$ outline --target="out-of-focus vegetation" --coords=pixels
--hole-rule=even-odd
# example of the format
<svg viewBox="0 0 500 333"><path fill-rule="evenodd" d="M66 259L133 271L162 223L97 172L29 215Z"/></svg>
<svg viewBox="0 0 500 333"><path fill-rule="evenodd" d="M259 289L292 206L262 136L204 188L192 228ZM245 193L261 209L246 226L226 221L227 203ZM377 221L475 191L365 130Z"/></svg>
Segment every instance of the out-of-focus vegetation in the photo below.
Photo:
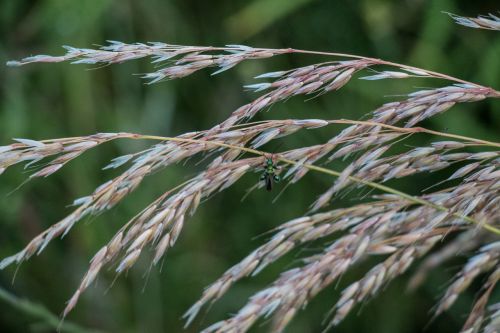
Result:
<svg viewBox="0 0 500 333"><path fill-rule="evenodd" d="M5 0L0 3L0 62L40 53L62 54L61 44L85 47L111 39L127 42L163 41L174 44L219 45L234 43L268 47L286 47L354 53L422 67L498 88L500 84L500 34L457 26L443 11L472 16L498 11L497 1L467 1L439 0L401 1L361 0L357 1L287 0L218 1L164 0L137 1L129 0L39 1ZM181 80L147 86L134 74L146 72L152 66L145 60L97 69L66 64L28 66L21 68L0 67L0 145L8 144L13 137L43 139L106 132L128 131L169 136L208 128L224 119L234 109L253 98L240 87L258 73L293 67L315 61L316 57L294 55L277 57L267 61L247 62L216 77L205 71ZM244 192L260 178L246 177L235 186L212 199L188 222L178 243L167 255L162 271L150 270L146 259L112 285L113 272L100 276L97 286L87 292L69 319L81 327L109 332L181 332L183 323L179 317L201 295L202 289L263 241L258 236L286 220L302 215L314 199L305 191L312 186L326 189L331 182L328 177L311 174L272 203L275 194L257 190L241 203ZM81 224L63 240L53 242L43 254L20 267L13 285L14 268L0 271L0 286L13 294L31 299L58 314L76 287L92 254L110 238L116 229L166 189L193 175L195 166L180 165L147 178L142 186L112 211ZM18 251L39 232L66 215L73 198L84 196L120 171L100 171L112 157L139 149L144 143L121 141L103 146L74 161L54 176L29 182L18 188L28 176L20 167L10 169L0 177L0 258ZM405 294L408 273L391 285L374 300L364 306L359 316L351 315L334 332L419 332L431 319L430 310L455 271L439 269L416 292ZM340 91L306 102L298 98L273 107L271 111L260 115L260 119L309 117L357 119L397 95L434 82L426 81L354 82ZM488 101L459 105L448 112L424 123L428 128L498 141L500 121L500 102ZM275 278L283 267L290 267L301 254L295 252L255 278L239 282L229 294L211 308L203 319L202 327L237 310L251 294ZM49 332L54 329L40 322L40 317L0 299L0 332ZM321 293L292 323L288 332L321 331L321 320L340 293L336 285ZM461 326L475 295L470 292L464 294L451 310L430 323L426 332L457 332ZM267 148L283 150L294 146L294 141L309 144L324 141L342 127L330 127L326 130L302 132L281 146ZM439 175L427 174L424 183L398 182L393 185L414 194L435 183ZM339 283L344 287L350 278L360 276L371 264L366 262ZM339 207L348 204L353 198L347 197L332 204ZM423 144L430 139L420 135L413 143ZM196 323L185 332L198 331L201 327ZM460 264L465 259L460 255L455 260Z"/></svg>

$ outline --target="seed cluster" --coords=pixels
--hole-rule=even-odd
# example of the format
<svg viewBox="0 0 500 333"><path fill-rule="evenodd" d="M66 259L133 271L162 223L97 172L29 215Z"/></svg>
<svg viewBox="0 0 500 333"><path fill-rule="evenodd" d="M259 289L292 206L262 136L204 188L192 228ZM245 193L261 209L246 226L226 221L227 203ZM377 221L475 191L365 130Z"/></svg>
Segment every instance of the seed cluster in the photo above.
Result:
<svg viewBox="0 0 500 333"><path fill-rule="evenodd" d="M267 49L236 45L221 47L182 46L162 43L128 44L113 41L99 49L68 48L65 56L40 55L8 63L13 66L37 62L56 62L69 61L76 64L112 64L147 57L163 67L142 76L151 83L184 77L205 68L217 68L215 75L244 61L297 53L339 57L343 59L258 75L256 79L269 81L247 85L246 89L263 95L233 111L226 120L204 131L185 133L175 137L150 136L132 133L103 133L87 136L38 141L29 139L15 139L15 143L0 147L0 175L15 164L24 164L26 168L39 167L29 178L47 177L90 149L115 139L160 140L145 150L115 158L104 169L125 168L121 174L95 189L90 195L75 200L73 212L36 237L21 252L0 261L0 270L42 252L55 237L64 236L82 218L109 210L140 185L145 177L174 164L201 156L209 163L194 177L164 193L120 228L111 240L95 254L79 286L64 310L64 317L75 307L81 295L95 280L104 267L113 267L117 275L128 271L146 250L152 250L152 265L157 265L179 238L185 225L202 201L231 186L242 177L254 171L262 173L262 165L268 165L267 176L279 176L291 184L298 182L311 170L337 176L330 186L311 203L309 212L277 227L270 239L228 270L205 290L202 296L185 314L186 326L191 323L204 306L219 299L240 279L257 274L286 254L311 242L321 240L327 244L322 250L303 259L301 265L284 272L266 288L258 292L233 316L206 328L203 332L246 332L258 319L272 317L272 331L281 332L299 311L321 291L339 279L352 267L370 257L376 257L380 260L360 278L345 288L332 307L328 327L339 324L356 306L372 298L394 279L409 270L416 260L425 257L410 281L410 289L418 287L430 271L442 265L461 251L465 254L474 253L459 271L437 305L435 316L448 310L464 290L481 275L488 276L461 332L496 332L500 315L499 304L488 307L490 296L500 277L500 242L500 155L498 143L428 130L415 126L424 120L446 111L456 104L500 97L499 91L442 74L378 59L342 54L289 49ZM447 86L416 90L400 100L384 104L369 114L367 121L312 119L292 119L249 122L257 113L295 96L316 96L341 89L359 73L368 70L373 74L360 78L369 81L385 79L436 78L447 80ZM292 135L300 130L320 128L332 124L350 125L332 136L327 141L270 155L257 149L274 140ZM440 189L410 195L381 184L394 179L438 171L449 170ZM354 190L366 188L384 192L371 194L369 202L336 209L327 208L335 197ZM403 147L400 141L418 133L437 134L448 138L420 147ZM458 23L472 27L498 30L498 17L492 15L475 19L452 16ZM321 166L340 159L348 161L347 166L339 172ZM378 65L393 69L373 72ZM434 249L445 240L444 247Z"/></svg>

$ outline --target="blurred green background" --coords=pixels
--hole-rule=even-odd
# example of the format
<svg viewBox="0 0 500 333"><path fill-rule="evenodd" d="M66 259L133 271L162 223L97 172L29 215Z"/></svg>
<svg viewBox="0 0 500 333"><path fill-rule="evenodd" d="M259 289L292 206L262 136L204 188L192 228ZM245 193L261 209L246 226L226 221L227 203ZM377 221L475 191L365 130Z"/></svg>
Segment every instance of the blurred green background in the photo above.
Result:
<svg viewBox="0 0 500 333"><path fill-rule="evenodd" d="M414 65L500 88L500 34L457 26L443 11L469 16L497 12L498 1L408 0L404 1L356 0L224 0L220 1L184 0L116 0L46 1L2 0L0 4L0 62L36 54L62 54L61 44L87 48L110 39L128 42L160 41L188 45L221 45L234 43L273 48L287 47L353 53ZM84 135L99 132L127 131L161 135L174 135L189 131L206 129L223 120L231 111L255 98L255 94L243 92L242 85L252 83L252 77L263 72L285 69L319 61L319 57L293 55L245 63L218 76L210 77L210 71L203 71L185 79L148 86L134 74L150 71L152 67L146 59L93 70L90 66L62 64L32 65L20 68L0 67L0 145L9 144L12 137L40 139ZM188 223L174 249L168 253L161 272L154 269L145 277L149 265L147 255L125 276L120 277L108 291L114 276L111 271L101 275L96 286L89 289L67 319L83 328L109 332L182 332L181 314L198 298L205 287L267 238L257 236L277 225L305 213L309 204L333 181L328 177L311 174L289 190L275 203L270 203L277 192L254 191L242 204L239 200L259 176L248 175L233 187L205 203ZM59 314L87 268L88 261L121 225L161 193L195 174L197 166L179 165L145 179L143 185L113 210L76 226L64 240L53 241L43 254L22 265L12 285L15 267L0 271L0 287L12 294L42 304L53 313ZM29 175L20 167L10 168L0 179L0 258L18 251L37 234L70 212L69 204L120 172L100 170L113 157L143 148L147 143L121 141L105 145L82 156L49 178L31 181L12 193ZM406 284L412 270L389 286L381 295L350 315L334 332L421 332L428 323L426 332L457 332L465 319L475 295L474 288L464 294L450 311L431 322L429 312L464 259L461 254L447 266L433 272L426 284L413 293L406 293ZM419 87L440 86L443 82L410 80L367 82L354 80L340 91L306 102L300 97L276 106L256 119L289 118L359 118L383 103ZM423 124L429 128L498 141L500 119L500 101L484 101L460 106ZM322 242L284 258L257 277L240 282L185 332L194 332L236 311L255 292L277 277L280 271L299 263L298 258L319 251ZM375 260L360 265L335 285L322 292L289 326L288 332L320 332L321 322L345 285L368 270ZM0 298L0 332L51 332L55 329ZM303 131L284 143L272 142L265 149L272 150L324 142L343 127L331 127L318 131ZM448 172L429 174L390 184L414 194L445 176ZM354 204L356 196L332 202L333 208ZM412 144L427 144L432 138L420 135ZM254 327L253 332L266 331L267 323Z"/></svg>

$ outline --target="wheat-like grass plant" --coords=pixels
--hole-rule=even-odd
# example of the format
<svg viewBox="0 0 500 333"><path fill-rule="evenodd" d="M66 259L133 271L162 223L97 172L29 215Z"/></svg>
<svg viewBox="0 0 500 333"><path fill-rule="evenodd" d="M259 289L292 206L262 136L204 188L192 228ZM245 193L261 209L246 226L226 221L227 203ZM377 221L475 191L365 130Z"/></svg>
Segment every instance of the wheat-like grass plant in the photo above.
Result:
<svg viewBox="0 0 500 333"><path fill-rule="evenodd" d="M352 282L333 303L326 328L337 325L358 305L372 298L394 279L408 270L418 258L425 257L410 282L411 289L419 286L429 272L454 257L459 250L473 253L457 274L436 306L435 316L450 308L463 291L480 276L487 276L461 332L498 332L500 318L499 303L488 306L490 296L500 277L500 143L435 131L416 126L424 120L447 111L458 103L469 103L500 97L500 91L436 72L383 60L347 54L301 50L256 48L240 45L217 47L184 46L161 43L131 44L113 41L96 50L67 47L64 56L39 55L7 63L12 66L69 61L74 64L107 65L148 57L159 67L152 72L141 75L148 84L185 77L206 68L215 68L215 75L248 60L255 60L287 54L308 54L326 57L327 61L293 69L265 73L256 77L260 82L245 87L260 94L255 100L234 110L227 119L207 130L169 137L127 133L100 133L86 136L45 140L17 139L12 144L0 147L0 174L14 164L43 165L30 178L47 177L90 149L113 140L151 140L156 142L145 150L113 159L105 168L124 168L121 174L95 189L93 193L75 200L73 212L37 236L21 252L0 261L0 269L25 261L35 254L40 254L53 239L66 235L77 222L110 209L138 187L146 176L195 156L203 156L209 162L205 168L189 180L165 192L120 228L112 239L95 254L85 275L63 312L63 318L75 307L81 295L94 281L103 268L113 266L117 275L130 270L144 251L153 249L152 265L156 265L176 242L201 202L232 185L246 174L263 169L264 162L271 160L275 171L290 184L298 182L309 172L319 172L332 176L330 187L313 201L308 212L277 227L270 238L205 289L201 297L185 314L186 325L190 324L204 306L217 300L241 278L255 275L291 251L317 240L329 240L321 251L302 258L303 264L285 271L267 287L257 293L235 314L206 328L203 332L245 332L259 319L272 317L272 331L282 332L298 311L322 290L336 281L355 265L370 257L380 257L380 261L358 280ZM339 119L292 119L249 122L258 113L297 95L312 97L337 91L362 72L364 80L420 78L439 79L447 83L438 88L418 89L397 101L386 103L372 111L366 121ZM302 130L312 130L333 124L341 124L347 127L327 141L273 154L260 150L264 144ZM383 184L390 180L451 168L460 163L442 183L455 184L414 196ZM335 197L360 188L373 190L370 201L332 210L327 206ZM497 16L467 18L451 15L456 22L469 27L500 30ZM408 148L400 143L408 137L421 134L441 138L426 146ZM343 170L331 170L329 162L341 159L350 161ZM438 250L434 248L445 239L453 239ZM479 148L480 152L470 152L469 147ZM264 184L258 181L255 187L262 188ZM400 147L395 154L391 147Z"/></svg>

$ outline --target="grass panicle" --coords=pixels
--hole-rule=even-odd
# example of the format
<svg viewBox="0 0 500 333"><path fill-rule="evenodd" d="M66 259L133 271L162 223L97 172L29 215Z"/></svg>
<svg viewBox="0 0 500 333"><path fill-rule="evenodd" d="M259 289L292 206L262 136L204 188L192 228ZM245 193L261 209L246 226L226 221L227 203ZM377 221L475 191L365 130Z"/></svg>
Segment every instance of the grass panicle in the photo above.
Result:
<svg viewBox="0 0 500 333"><path fill-rule="evenodd" d="M242 308L229 318L209 326L203 332L245 332L260 319L272 317L271 326L274 332L282 332L298 312L321 291L338 280L354 266L370 258L378 258L378 262L341 292L340 298L334 301L325 328L337 325L357 307L381 292L387 284L410 269L418 259L423 258L410 280L409 289L417 288L431 271L443 265L461 251L469 256L437 304L433 314L438 315L450 308L464 290L482 275L487 276L463 328L462 332L494 332L500 319L499 305L490 305L489 299L500 277L500 158L499 143L450 133L443 133L417 126L423 121L447 111L457 104L500 98L500 91L436 72L374 58L346 54L292 49L272 49L235 45L220 47L185 46L162 43L133 44L112 41L98 49L85 49L66 46L67 54L60 56L39 55L7 63L13 67L33 63L69 62L90 65L114 64L148 57L158 69L142 75L148 84L185 77L206 68L213 68L216 75L246 60L257 60L287 54L320 55L327 61L296 68L265 73L256 77L259 82L244 87L260 95L251 102L236 109L223 121L204 131L190 132L173 137L127 133L102 133L86 136L48 140L16 139L14 143L0 147L0 174L15 164L23 164L32 171L30 178L47 177L92 148L117 139L153 141L147 149L113 159L104 169L121 169L122 173L98 187L87 196L75 200L73 212L37 236L20 252L0 261L0 269L26 261L35 254L40 254L55 238L64 236L83 218L97 215L112 208L140 186L144 178L171 165L202 156L208 163L196 175L176 187L168 189L134 217L125 223L91 260L87 271L63 312L65 318L103 269L112 267L118 275L130 270L145 251L151 249L153 253L151 265L157 265L179 238L201 203L228 188L247 174L262 170L264 162L271 154L259 149L265 144L303 130L313 131L334 124L344 124L344 130L332 133L327 141L273 154L279 175L290 184L300 181L310 172L322 173L333 177L323 193L312 193L310 211L277 227L266 241L204 290L201 297L185 314L186 326L193 322L204 307L218 300L240 279L256 275L285 255L314 241L323 240L324 248L303 258L300 265L285 271L267 287L254 294ZM296 96L304 98L335 92L356 78L370 81L415 78L440 80L443 86L417 90L371 111L366 121L338 119L291 119L250 122L255 115L275 104ZM423 193L409 194L387 185L390 180L412 176L417 177L437 171L448 171L438 191L432 188ZM338 196L364 189L370 189L369 201L333 209L328 205ZM486 17L468 18L451 15L456 22L469 27L499 30L498 17L491 15ZM428 135L433 141L426 146L408 147L403 143L412 135ZM329 164L336 160L346 160L343 170L332 170Z"/></svg>

